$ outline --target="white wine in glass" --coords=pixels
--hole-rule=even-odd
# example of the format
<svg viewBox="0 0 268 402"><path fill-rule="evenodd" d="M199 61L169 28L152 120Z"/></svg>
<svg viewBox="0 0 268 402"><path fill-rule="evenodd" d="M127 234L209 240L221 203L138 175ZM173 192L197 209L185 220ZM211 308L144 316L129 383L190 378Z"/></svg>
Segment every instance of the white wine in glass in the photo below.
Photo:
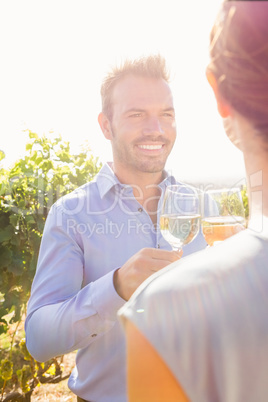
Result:
<svg viewBox="0 0 268 402"><path fill-rule="evenodd" d="M211 246L218 242L221 242L244 229L246 225L245 219L244 208L241 193L237 187L232 189L228 189L210 190L205 193L204 200L204 213L201 224L204 237L208 245Z"/></svg>
<svg viewBox="0 0 268 402"><path fill-rule="evenodd" d="M160 229L162 234L166 241L168 241L174 250L178 250L182 248L182 246L191 242L197 235L200 229L200 204L199 196L196 190L189 186L181 185L170 185L172 186L167 186L164 197L160 219Z"/></svg>

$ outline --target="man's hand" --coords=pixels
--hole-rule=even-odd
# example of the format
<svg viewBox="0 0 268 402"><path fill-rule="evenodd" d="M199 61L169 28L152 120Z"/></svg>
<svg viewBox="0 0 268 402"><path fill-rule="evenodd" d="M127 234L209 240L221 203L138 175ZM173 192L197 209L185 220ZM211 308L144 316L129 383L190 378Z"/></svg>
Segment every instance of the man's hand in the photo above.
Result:
<svg viewBox="0 0 268 402"><path fill-rule="evenodd" d="M114 285L115 289L121 298L128 301L130 297L142 282L154 273L182 257L182 251L170 251L151 248L144 248L135 254L120 268L114 273Z"/></svg>

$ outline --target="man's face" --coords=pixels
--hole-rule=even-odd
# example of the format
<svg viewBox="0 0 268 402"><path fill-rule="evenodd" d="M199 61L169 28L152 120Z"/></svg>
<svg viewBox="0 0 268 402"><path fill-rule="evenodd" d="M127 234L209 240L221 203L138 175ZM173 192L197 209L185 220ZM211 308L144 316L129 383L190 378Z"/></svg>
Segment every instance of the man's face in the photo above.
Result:
<svg viewBox="0 0 268 402"><path fill-rule="evenodd" d="M114 162L121 169L131 170L133 172L141 172L154 173L162 171L165 165L168 156L174 144L176 137L175 115L171 91L167 83L162 79L157 79L128 75L117 83L113 91L112 101L111 140L113 152Z"/></svg>

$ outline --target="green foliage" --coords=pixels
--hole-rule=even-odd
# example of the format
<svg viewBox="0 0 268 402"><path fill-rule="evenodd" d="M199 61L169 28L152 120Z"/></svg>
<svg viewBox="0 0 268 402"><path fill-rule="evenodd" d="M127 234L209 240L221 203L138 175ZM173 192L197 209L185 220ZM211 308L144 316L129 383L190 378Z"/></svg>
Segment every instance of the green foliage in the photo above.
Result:
<svg viewBox="0 0 268 402"><path fill-rule="evenodd" d="M247 187L245 186L244 185L241 191L242 199L244 207L246 221L247 220L249 219L249 203L247 191Z"/></svg>
<svg viewBox="0 0 268 402"><path fill-rule="evenodd" d="M245 217L247 221L249 213L248 204L248 199L246 186L243 186L238 193L234 192L234 193L230 192L230 194L226 193L219 194L217 198L215 195L215 201L217 202L218 208L222 216L229 215Z"/></svg>
<svg viewBox="0 0 268 402"><path fill-rule="evenodd" d="M4 159L5 158L5 154L1 149L0 151L0 161Z"/></svg>
<svg viewBox="0 0 268 402"><path fill-rule="evenodd" d="M23 356L24 360L29 361L31 361L32 358L26 346L26 342L25 338L22 338L19 343L19 346Z"/></svg>
<svg viewBox="0 0 268 402"><path fill-rule="evenodd" d="M23 365L22 369L18 369L17 371L17 375L20 383L20 386L23 392L25 393L30 391L31 387L30 388L30 383L32 379L32 374L31 369L29 365Z"/></svg>
<svg viewBox="0 0 268 402"><path fill-rule="evenodd" d="M51 139L39 136L29 130L29 141L26 147L26 153L24 157L16 162L10 171L0 167L0 299L0 335L8 331L10 325L21 321L30 294L31 284L35 273L40 243L46 218L50 208L57 199L85 183L92 180L101 167L98 158L93 157L88 146L78 154L71 154L69 142L63 142L61 137ZM27 389L27 372L25 368L19 374L24 388ZM0 160L4 157L4 153L0 150ZM26 358L25 345L21 345ZM9 322L6 317L11 314L12 318ZM12 350L12 341L10 347Z"/></svg>
<svg viewBox="0 0 268 402"><path fill-rule="evenodd" d="M7 381L11 379L13 374L13 362L8 359L3 359L1 362L0 371L0 375L3 380Z"/></svg>

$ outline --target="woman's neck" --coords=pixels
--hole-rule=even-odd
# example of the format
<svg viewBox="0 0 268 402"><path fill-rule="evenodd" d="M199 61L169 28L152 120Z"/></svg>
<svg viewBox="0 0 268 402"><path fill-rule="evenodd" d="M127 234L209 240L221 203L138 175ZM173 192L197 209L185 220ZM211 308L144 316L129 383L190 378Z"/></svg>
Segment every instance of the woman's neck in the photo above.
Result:
<svg viewBox="0 0 268 402"><path fill-rule="evenodd" d="M247 187L249 198L250 220L250 225L252 226L254 221L254 226L258 225L259 227L262 225L263 217L264 216L268 217L268 154L260 150L258 155L251 153L247 155L246 151L244 154L246 171L247 173Z"/></svg>

